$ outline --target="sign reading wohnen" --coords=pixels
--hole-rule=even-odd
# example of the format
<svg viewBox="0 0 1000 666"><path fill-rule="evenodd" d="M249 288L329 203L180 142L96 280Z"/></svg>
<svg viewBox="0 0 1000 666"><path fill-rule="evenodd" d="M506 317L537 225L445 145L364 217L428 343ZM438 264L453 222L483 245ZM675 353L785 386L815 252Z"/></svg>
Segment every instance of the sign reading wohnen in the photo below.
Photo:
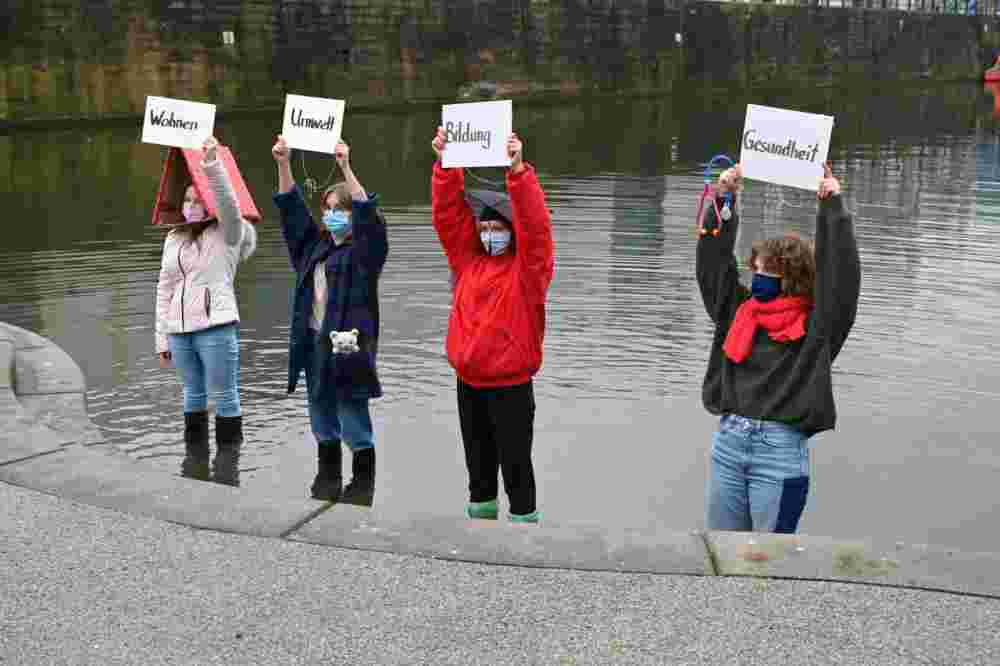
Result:
<svg viewBox="0 0 1000 666"><path fill-rule="evenodd" d="M330 154L334 154L336 146L341 138L345 106L345 100L340 100L287 94L286 99L282 133L289 147L299 149Z"/></svg>
<svg viewBox="0 0 1000 666"><path fill-rule="evenodd" d="M443 105L442 110L442 126L445 130L446 144L442 159L442 166L446 168L457 167L475 167L510 166L511 162L506 149L507 141L512 131L512 101L497 101Z"/></svg>
<svg viewBox="0 0 1000 666"><path fill-rule="evenodd" d="M200 149L204 141L213 135L216 105L176 99L152 96L147 96L142 138L142 142L173 147Z"/></svg>
<svg viewBox="0 0 1000 666"><path fill-rule="evenodd" d="M756 105L748 105L741 143L740 163L745 178L816 191L823 176L823 165L827 159L834 121L834 117Z"/></svg>

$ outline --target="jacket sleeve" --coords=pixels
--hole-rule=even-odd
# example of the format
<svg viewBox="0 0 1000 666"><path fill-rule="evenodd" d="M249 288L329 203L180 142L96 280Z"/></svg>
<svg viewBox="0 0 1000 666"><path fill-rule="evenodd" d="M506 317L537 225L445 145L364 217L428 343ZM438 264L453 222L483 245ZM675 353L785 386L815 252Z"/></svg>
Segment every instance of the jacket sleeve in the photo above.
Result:
<svg viewBox="0 0 1000 666"><path fill-rule="evenodd" d="M472 212L464 198L464 172L461 168L444 169L437 161L433 167L432 184L432 221L453 272L460 272L470 260L479 254L480 246Z"/></svg>
<svg viewBox="0 0 1000 666"><path fill-rule="evenodd" d="M172 299L181 278L178 272L169 268L171 256L176 250L176 243L171 242L169 234L164 244L156 295L156 318L155 329L156 349L157 353L169 351L166 323L169 317L169 310Z"/></svg>
<svg viewBox="0 0 1000 666"><path fill-rule="evenodd" d="M202 162L202 167L208 179L213 192L216 205L218 218L222 226L226 245L235 246L241 243L243 237L242 218L237 197L228 174L222 161L217 159L209 163Z"/></svg>
<svg viewBox="0 0 1000 666"><path fill-rule="evenodd" d="M723 223L718 236L712 235L711 230L717 228L719 224L714 207L706 200L705 227L710 232L699 237L696 253L696 275L703 302L708 315L716 325L728 324L734 315L737 305L743 301L749 293L739 282L739 272L734 252L741 212L734 204L730 220Z"/></svg>
<svg viewBox="0 0 1000 666"><path fill-rule="evenodd" d="M287 192L275 194L273 200L279 210L282 234L286 242L291 264L294 270L299 271L308 255L308 249L319 240L319 230L314 222L302 195L300 188L297 184L293 189Z"/></svg>
<svg viewBox="0 0 1000 666"><path fill-rule="evenodd" d="M387 229L384 220L378 208L378 196L372 192L366 200L353 200L352 205L352 230L354 251L352 255L362 268L370 273L380 273L386 261L388 253Z"/></svg>
<svg viewBox="0 0 1000 666"><path fill-rule="evenodd" d="M815 323L820 334L829 341L832 359L839 353L854 323L860 294L861 272L859 253L852 217L844 208L842 196L838 195L821 201L816 230L816 248Z"/></svg>
<svg viewBox="0 0 1000 666"><path fill-rule="evenodd" d="M508 170L507 177L507 188L511 199L515 257L520 277L530 297L536 302L544 302L546 292L554 275L554 247L550 214L534 168L526 163L523 170L516 174Z"/></svg>

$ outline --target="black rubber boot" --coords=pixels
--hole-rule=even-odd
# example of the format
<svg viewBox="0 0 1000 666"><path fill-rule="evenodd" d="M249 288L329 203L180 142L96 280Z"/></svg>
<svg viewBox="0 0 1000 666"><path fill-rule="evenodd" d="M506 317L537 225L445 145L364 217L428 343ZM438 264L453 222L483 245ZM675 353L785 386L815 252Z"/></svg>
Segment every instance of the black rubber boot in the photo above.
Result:
<svg viewBox="0 0 1000 666"><path fill-rule="evenodd" d="M318 469L311 488L311 494L314 499L325 501L336 502L341 498L342 488L342 454L341 443L338 439L319 443L317 450Z"/></svg>
<svg viewBox="0 0 1000 666"><path fill-rule="evenodd" d="M184 436L185 448L185 456L182 462L181 469L182 476L204 481L209 479L209 439L208 414L205 410L197 412L185 412L184 416L185 422Z"/></svg>
<svg viewBox="0 0 1000 666"><path fill-rule="evenodd" d="M238 466L241 446L243 442L242 421L242 416L230 417L215 416L215 435L217 447L216 455L212 467L212 481L222 484L233 486L239 486L239 470Z"/></svg>
<svg viewBox="0 0 1000 666"><path fill-rule="evenodd" d="M352 479L343 492L342 503L369 507L373 505L375 473L375 451L374 447L353 451L352 462Z"/></svg>

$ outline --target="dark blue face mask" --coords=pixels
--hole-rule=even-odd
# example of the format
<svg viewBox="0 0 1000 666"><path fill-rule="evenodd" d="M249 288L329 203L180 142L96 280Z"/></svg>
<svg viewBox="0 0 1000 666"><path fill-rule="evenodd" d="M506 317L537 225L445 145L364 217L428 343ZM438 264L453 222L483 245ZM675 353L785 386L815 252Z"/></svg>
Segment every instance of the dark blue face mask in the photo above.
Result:
<svg viewBox="0 0 1000 666"><path fill-rule="evenodd" d="M757 301L766 303L776 298L781 295L781 278L758 273L754 273L752 279L751 290L751 294Z"/></svg>

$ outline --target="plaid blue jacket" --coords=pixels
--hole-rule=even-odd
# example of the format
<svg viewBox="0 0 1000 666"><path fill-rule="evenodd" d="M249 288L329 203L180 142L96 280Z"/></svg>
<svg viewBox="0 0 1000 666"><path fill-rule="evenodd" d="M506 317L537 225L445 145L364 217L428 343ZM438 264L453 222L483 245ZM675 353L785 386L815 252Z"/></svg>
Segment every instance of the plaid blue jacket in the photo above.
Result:
<svg viewBox="0 0 1000 666"><path fill-rule="evenodd" d="M320 335L321 341L329 341L329 332L359 329L359 352L347 354L312 354L313 361L317 366L315 376L321 378L312 389L315 393L333 383L339 399L359 399L381 397L382 391L376 368L379 326L378 281L388 255L388 242L385 221L377 206L377 195L371 194L366 201L353 201L352 220L352 239L338 246L314 221L297 184L292 191L274 195L274 201L280 212L281 227L296 280L290 315L289 344L288 393L294 391L307 358L312 337L308 329L313 303L313 273L318 262L325 261L328 286L328 300Z"/></svg>

